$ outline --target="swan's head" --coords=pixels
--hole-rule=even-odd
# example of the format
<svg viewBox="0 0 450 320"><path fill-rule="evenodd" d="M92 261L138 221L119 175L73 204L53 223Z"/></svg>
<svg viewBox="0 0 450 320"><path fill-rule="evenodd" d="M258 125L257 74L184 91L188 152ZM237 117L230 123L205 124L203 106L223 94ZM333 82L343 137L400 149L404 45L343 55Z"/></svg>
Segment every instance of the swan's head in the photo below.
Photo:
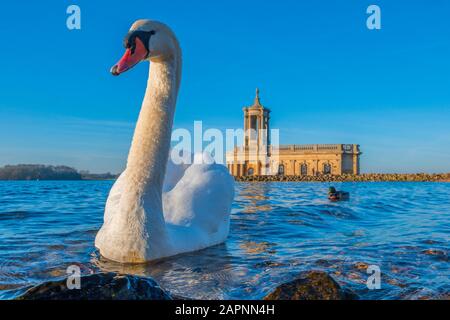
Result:
<svg viewBox="0 0 450 320"><path fill-rule="evenodd" d="M145 60L150 61L161 61L173 59L179 49L178 42L173 32L164 24L156 21L148 20L137 20L131 27L124 39L123 44L126 50L125 53L118 63L111 68L111 73L114 75L118 75L130 69L140 62Z"/></svg>

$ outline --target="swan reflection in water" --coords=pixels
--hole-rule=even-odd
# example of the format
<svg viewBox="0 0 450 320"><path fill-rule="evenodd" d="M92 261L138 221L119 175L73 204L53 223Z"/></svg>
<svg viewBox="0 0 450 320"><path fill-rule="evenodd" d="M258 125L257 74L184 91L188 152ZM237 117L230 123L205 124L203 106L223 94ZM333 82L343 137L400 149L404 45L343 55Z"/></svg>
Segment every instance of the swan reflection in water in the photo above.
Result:
<svg viewBox="0 0 450 320"><path fill-rule="evenodd" d="M125 274L129 274L153 278L160 284L162 288L168 289L173 295L184 297L190 297L194 296L201 299L225 299L224 291L239 284L241 277L247 274L245 268L236 268L233 264L233 257L228 250L226 244L220 244L218 245L195 252L183 254L160 260L141 264L125 264L114 262L103 257L96 252L93 255L91 262L102 272L115 272ZM203 294L199 296L199 291Z"/></svg>

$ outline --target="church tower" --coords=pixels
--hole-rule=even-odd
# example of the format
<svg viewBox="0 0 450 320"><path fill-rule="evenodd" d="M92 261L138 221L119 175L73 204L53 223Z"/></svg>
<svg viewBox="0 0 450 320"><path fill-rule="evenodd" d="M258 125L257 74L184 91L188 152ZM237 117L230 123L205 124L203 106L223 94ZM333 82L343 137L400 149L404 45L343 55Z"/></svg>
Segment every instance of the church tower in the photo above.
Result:
<svg viewBox="0 0 450 320"><path fill-rule="evenodd" d="M270 110L261 104L259 94L259 90L257 87L256 94L253 105L248 107L243 107L244 115L244 129L245 135L244 146L246 150L251 150L258 153L264 152L265 153L269 153L270 149L270 131L269 126L270 114Z"/></svg>
<svg viewBox="0 0 450 320"><path fill-rule="evenodd" d="M259 89L256 89L256 94L253 105L243 108L244 116L244 144L245 160L246 158L244 169L245 175L263 175L267 174L269 168L268 166L270 155L270 130L269 126L270 114L270 110L262 105L259 96Z"/></svg>

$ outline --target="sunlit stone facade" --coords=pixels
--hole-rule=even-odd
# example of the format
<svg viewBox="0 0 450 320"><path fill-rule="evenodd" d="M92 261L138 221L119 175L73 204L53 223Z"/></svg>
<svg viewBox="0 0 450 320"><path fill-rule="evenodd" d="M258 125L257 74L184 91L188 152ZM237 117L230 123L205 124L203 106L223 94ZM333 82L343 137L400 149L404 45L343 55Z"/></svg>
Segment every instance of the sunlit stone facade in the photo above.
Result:
<svg viewBox="0 0 450 320"><path fill-rule="evenodd" d="M360 149L358 144L322 144L300 145L283 145L277 146L271 144L270 129L270 110L261 105L258 89L253 106L243 108L244 114L244 139L243 146L237 147L232 151L227 153L226 160L228 169L233 176L264 175L313 175L330 174L334 175L347 174L360 174Z"/></svg>

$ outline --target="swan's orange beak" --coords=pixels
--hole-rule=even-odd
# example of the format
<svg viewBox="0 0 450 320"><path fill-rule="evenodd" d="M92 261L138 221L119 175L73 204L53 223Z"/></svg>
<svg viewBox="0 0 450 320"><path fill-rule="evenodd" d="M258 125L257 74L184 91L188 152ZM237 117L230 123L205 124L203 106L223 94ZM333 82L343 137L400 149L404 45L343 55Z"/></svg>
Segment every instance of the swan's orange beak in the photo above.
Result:
<svg viewBox="0 0 450 320"><path fill-rule="evenodd" d="M126 49L125 53L118 63L113 66L110 71L113 75L117 76L126 71L130 69L141 61L145 59L148 54L147 50L144 45L139 38L136 38L134 51L130 48Z"/></svg>

